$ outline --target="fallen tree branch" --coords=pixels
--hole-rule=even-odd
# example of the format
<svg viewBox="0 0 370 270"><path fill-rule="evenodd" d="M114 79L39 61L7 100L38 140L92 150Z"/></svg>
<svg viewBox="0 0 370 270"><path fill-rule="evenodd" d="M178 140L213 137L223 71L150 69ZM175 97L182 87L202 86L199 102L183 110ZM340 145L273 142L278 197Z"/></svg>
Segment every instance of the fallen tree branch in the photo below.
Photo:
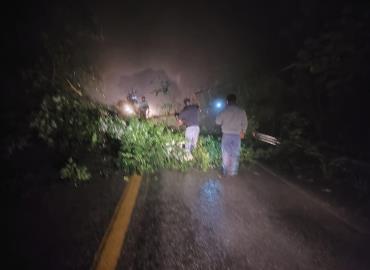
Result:
<svg viewBox="0 0 370 270"><path fill-rule="evenodd" d="M83 96L82 92L75 87L67 78L66 80L67 82L73 91L77 93L79 96Z"/></svg>

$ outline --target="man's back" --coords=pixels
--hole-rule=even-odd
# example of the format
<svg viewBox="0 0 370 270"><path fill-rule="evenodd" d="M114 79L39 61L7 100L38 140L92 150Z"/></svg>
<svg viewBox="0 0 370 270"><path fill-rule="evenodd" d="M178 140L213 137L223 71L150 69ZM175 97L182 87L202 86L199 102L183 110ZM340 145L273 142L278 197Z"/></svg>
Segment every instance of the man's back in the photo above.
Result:
<svg viewBox="0 0 370 270"><path fill-rule="evenodd" d="M240 134L241 132L245 133L248 124L246 112L242 109L235 105L228 105L223 112L222 112L217 116L216 120L216 124L221 125L222 131L223 133L228 134Z"/></svg>
<svg viewBox="0 0 370 270"><path fill-rule="evenodd" d="M184 107L184 109L180 112L179 117L185 124L187 126L199 125L199 115L198 117L199 111L199 106L194 104L193 105L189 105Z"/></svg>
<svg viewBox="0 0 370 270"><path fill-rule="evenodd" d="M140 104L140 109L145 110L147 110L149 107L148 103L146 102L148 101L141 101Z"/></svg>

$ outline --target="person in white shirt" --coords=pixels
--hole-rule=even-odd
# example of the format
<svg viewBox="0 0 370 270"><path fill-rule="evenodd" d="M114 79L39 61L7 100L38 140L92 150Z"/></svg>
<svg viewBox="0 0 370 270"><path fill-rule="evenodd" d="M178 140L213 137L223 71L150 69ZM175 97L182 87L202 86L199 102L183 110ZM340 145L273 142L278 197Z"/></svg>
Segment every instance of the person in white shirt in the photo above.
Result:
<svg viewBox="0 0 370 270"><path fill-rule="evenodd" d="M247 129L248 123L247 116L245 110L239 108L236 104L236 96L233 94L229 94L226 99L227 103L226 107L216 118L216 124L221 125L222 133L222 140L221 144L222 154L222 164L223 174L232 176L237 175L238 171L239 163L239 159L241 147L241 141L244 137Z"/></svg>

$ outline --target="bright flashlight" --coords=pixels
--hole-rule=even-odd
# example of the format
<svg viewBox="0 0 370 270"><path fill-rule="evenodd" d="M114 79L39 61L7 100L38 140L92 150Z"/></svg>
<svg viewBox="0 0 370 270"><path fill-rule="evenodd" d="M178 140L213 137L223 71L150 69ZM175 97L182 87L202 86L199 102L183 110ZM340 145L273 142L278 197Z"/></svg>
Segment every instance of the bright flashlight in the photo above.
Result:
<svg viewBox="0 0 370 270"><path fill-rule="evenodd" d="M124 111L128 114L133 114L134 112L132 107L126 104L124 107Z"/></svg>
<svg viewBox="0 0 370 270"><path fill-rule="evenodd" d="M225 105L223 100L219 99L217 99L213 101L213 106L216 111L219 111L223 109Z"/></svg>

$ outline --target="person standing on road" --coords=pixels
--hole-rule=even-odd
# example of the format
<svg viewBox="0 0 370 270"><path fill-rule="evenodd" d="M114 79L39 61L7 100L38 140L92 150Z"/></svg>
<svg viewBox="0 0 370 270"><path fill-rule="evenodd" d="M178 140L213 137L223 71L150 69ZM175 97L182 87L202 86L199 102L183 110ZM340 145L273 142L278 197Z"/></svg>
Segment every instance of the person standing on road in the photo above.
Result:
<svg viewBox="0 0 370 270"><path fill-rule="evenodd" d="M184 107L178 116L178 120L180 125L184 125L186 126L185 135L185 148L188 153L191 153L195 148L197 144L200 129L199 126L199 105L197 104L191 104L191 102L189 98L185 98L184 101Z"/></svg>
<svg viewBox="0 0 370 270"><path fill-rule="evenodd" d="M139 105L139 115L141 119L147 119L149 112L149 106L146 100L145 96L142 96L141 101Z"/></svg>
<svg viewBox="0 0 370 270"><path fill-rule="evenodd" d="M239 108L236 104L236 96L233 94L229 94L226 99L227 103L225 110L220 113L216 118L216 124L221 125L222 133L222 140L221 144L222 156L222 164L223 174L232 176L237 175L239 165L239 161L241 146L241 141L244 137L247 129L248 123L247 116L245 110Z"/></svg>

